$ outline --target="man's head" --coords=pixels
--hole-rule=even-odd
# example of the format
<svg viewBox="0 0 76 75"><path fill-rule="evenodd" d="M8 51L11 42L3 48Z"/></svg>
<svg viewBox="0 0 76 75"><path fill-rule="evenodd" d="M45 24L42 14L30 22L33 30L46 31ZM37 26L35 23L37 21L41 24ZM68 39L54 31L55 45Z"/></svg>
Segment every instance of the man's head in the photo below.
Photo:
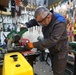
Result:
<svg viewBox="0 0 76 75"><path fill-rule="evenodd" d="M41 6L39 7L35 10L35 12L34 16L36 20L39 24L43 26L47 26L50 22L52 17L52 13L50 12L51 11L46 8L42 6Z"/></svg>

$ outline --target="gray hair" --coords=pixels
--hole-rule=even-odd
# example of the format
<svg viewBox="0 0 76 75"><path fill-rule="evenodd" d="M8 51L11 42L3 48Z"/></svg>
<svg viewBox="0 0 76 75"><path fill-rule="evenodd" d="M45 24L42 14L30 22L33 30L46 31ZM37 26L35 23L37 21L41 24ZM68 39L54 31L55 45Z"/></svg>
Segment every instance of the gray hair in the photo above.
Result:
<svg viewBox="0 0 76 75"><path fill-rule="evenodd" d="M40 17L45 18L47 15L48 14L50 13L50 10L45 7L41 6L39 6L35 11L34 17L37 18L37 16L42 16Z"/></svg>

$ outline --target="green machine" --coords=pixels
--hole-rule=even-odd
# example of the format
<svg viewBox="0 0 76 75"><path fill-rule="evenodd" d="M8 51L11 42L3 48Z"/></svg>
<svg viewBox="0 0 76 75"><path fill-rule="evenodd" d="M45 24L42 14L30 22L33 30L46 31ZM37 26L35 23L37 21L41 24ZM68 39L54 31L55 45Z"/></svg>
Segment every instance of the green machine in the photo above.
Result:
<svg viewBox="0 0 76 75"><path fill-rule="evenodd" d="M7 42L7 46L8 50L11 50L12 49L12 45L13 41L16 45L17 42L18 45L19 41L24 33L28 31L28 29L27 28L23 28L19 31L21 32L17 32L16 30L12 30L7 36L8 37L6 37L8 41Z"/></svg>
<svg viewBox="0 0 76 75"><path fill-rule="evenodd" d="M27 31L29 30L26 28L25 28L19 32L15 31L17 30L12 30L7 36L7 37L9 40L12 36L12 39L15 34L16 34L20 36L20 37Z"/></svg>
<svg viewBox="0 0 76 75"><path fill-rule="evenodd" d="M74 63L74 71L73 75L76 75L76 70L75 72L76 68L76 42L69 42L69 47L70 45L72 49L72 53L73 52L75 56Z"/></svg>

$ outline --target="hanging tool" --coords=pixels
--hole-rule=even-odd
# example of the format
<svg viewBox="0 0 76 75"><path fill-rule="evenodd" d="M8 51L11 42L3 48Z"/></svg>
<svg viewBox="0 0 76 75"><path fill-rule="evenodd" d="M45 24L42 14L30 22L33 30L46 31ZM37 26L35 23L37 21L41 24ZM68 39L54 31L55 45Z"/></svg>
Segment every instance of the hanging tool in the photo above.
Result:
<svg viewBox="0 0 76 75"><path fill-rule="evenodd" d="M21 16L21 0L15 0L16 6L17 16Z"/></svg>
<svg viewBox="0 0 76 75"><path fill-rule="evenodd" d="M16 13L15 8L15 0L11 0L11 15L13 19L15 16L15 11Z"/></svg>

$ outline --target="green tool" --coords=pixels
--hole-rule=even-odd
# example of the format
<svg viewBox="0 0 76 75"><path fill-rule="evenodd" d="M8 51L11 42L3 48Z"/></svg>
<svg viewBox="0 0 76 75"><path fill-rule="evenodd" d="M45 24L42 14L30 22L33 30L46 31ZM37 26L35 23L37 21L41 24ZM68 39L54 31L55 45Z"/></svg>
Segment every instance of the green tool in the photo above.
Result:
<svg viewBox="0 0 76 75"><path fill-rule="evenodd" d="M7 36L7 37L9 40L12 36L12 40L14 35L19 35L20 37L27 31L29 30L26 28L24 29L19 32L15 31L17 30L12 30Z"/></svg>

